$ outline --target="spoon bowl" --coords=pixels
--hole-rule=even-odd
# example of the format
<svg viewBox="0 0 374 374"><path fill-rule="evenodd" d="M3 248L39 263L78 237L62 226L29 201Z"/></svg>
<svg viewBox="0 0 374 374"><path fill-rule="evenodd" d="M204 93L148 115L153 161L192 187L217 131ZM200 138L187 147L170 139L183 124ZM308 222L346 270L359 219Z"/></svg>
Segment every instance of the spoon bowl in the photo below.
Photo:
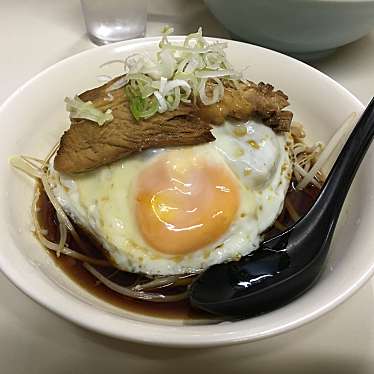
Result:
<svg viewBox="0 0 374 374"><path fill-rule="evenodd" d="M211 313L228 316L249 316L263 313L276 308L289 302L307 290L313 283L321 272L343 204L355 175L374 137L374 99L372 99L351 134L338 157L316 201L308 213L291 227L282 233L262 243L260 248L236 262L231 262L213 266L203 273L193 284L190 291L190 298L192 305Z"/></svg>

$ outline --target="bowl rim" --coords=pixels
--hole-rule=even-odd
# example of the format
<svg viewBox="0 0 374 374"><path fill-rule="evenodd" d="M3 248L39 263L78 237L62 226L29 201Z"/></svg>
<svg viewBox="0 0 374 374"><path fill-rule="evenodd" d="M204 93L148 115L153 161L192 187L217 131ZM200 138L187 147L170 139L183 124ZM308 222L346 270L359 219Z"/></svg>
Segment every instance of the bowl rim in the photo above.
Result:
<svg viewBox="0 0 374 374"><path fill-rule="evenodd" d="M185 347L206 347L219 346L258 340L277 335L289 331L314 320L332 310L361 288L370 278L374 272L374 263L368 268L349 288L326 304L317 308L312 312L290 323L286 324L257 333L252 333L242 329L233 330L227 327L239 322L225 322L221 324L198 326L171 326L131 320L112 315L91 307L79 299L48 284L44 284L59 298L64 301L64 307L51 303L50 298L33 287L30 287L26 278L22 276L8 259L0 254L0 268L4 275L20 290L26 295L55 314L92 331L113 337L139 343L154 344L162 346ZM18 95L35 81L42 78L51 70L58 68L69 62L91 54L96 54L98 50L109 50L113 48L119 48L134 44L151 43L159 41L159 37L148 37L125 41L87 50L64 59L40 72L17 89L0 107L0 115ZM336 81L314 68L284 54L251 44L219 38L206 38L211 41L227 42L236 45L249 45L254 48L279 56L285 57L311 71L343 92L359 107L363 110L364 106L354 95ZM172 36L171 40L180 41L183 36ZM41 284L46 281L39 276L36 280ZM120 324L121 328L116 325L115 320ZM15 246L10 238L10 245ZM80 314L84 315L85 319L80 318ZM143 334L144 330L148 334Z"/></svg>

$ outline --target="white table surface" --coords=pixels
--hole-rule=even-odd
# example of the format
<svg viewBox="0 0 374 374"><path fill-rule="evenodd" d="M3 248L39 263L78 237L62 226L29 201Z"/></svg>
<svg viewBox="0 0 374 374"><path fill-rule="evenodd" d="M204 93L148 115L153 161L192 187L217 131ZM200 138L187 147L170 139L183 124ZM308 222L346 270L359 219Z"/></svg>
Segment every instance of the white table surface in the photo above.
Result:
<svg viewBox="0 0 374 374"><path fill-rule="evenodd" d="M36 304L13 286L4 276L0 275L0 374L89 373L123 372L128 373L190 373L195 370L219 373L331 373L374 373L374 310L373 281L367 285L345 303L329 314L293 332L259 342L224 348L191 350L168 349L141 345L115 340L92 333L63 320ZM6 99L15 89L37 73L60 60L84 50L95 47L86 37L78 0L0 0L0 103ZM330 75L358 97L366 105L374 92L374 31L363 39L341 49L332 56L315 64L317 68ZM157 35L162 24L174 25L177 34L189 33L202 24L206 35L228 37L227 33L213 18L200 0L151 0L147 35Z"/></svg>

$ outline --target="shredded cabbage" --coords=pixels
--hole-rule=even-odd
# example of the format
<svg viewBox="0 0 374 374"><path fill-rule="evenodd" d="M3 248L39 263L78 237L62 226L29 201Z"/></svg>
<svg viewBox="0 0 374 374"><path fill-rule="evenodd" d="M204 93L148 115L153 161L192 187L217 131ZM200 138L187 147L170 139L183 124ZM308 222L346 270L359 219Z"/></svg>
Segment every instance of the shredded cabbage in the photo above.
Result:
<svg viewBox="0 0 374 374"><path fill-rule="evenodd" d="M227 60L224 49L227 48L227 43L209 43L203 37L201 28L196 32L187 36L182 44L172 43L168 37L174 32L173 28L166 26L162 31L159 49L152 58L146 54L134 53L123 60L125 76L108 88L108 92L125 87L125 92L129 100L131 111L136 120L149 118L157 112L162 113L175 110L179 107L180 103L196 103L198 98L203 105L210 105L222 100L224 93L224 81L231 81L236 85L241 78L241 74L235 71L232 66ZM108 61L105 65L121 62L118 60Z"/></svg>
<svg viewBox="0 0 374 374"><path fill-rule="evenodd" d="M65 98L66 105L66 109L70 114L70 118L83 119L87 119L97 123L100 127L105 123L113 120L112 110L108 109L105 113L95 107L91 101L84 102L76 95L72 100L68 97Z"/></svg>

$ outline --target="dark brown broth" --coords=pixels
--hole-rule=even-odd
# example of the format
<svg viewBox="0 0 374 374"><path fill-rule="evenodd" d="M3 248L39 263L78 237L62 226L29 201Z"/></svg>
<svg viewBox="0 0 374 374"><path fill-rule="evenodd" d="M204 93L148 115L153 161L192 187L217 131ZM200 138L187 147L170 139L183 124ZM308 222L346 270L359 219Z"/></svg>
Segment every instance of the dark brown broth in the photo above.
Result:
<svg viewBox="0 0 374 374"><path fill-rule="evenodd" d="M194 309L187 300L170 303L159 303L137 300L123 296L113 291L102 284L84 268L81 262L71 257L63 255L57 257L54 252L49 251L57 265L73 280L86 290L100 299L116 306L135 313L157 317L173 319L194 319L209 318L209 314L199 310ZM41 185L39 185L40 195L37 205L39 209L37 217L41 227L47 229L47 238L52 241L58 242L59 238L59 231L55 211ZM297 191L292 182L286 197L286 201L290 202L300 217L303 216L312 206L318 195L319 189L311 185L306 187L303 191ZM102 249L87 236L83 231L76 227L76 229L85 244L85 254L99 258L104 258L102 254ZM125 286L131 284L137 276L133 274L124 272L118 272L110 279L113 281ZM284 208L277 221L287 227L294 223L286 208ZM281 231L274 226L265 232L265 238L269 238ZM69 233L67 241L70 248L81 251ZM110 268L104 271L107 274L113 273L116 269Z"/></svg>

